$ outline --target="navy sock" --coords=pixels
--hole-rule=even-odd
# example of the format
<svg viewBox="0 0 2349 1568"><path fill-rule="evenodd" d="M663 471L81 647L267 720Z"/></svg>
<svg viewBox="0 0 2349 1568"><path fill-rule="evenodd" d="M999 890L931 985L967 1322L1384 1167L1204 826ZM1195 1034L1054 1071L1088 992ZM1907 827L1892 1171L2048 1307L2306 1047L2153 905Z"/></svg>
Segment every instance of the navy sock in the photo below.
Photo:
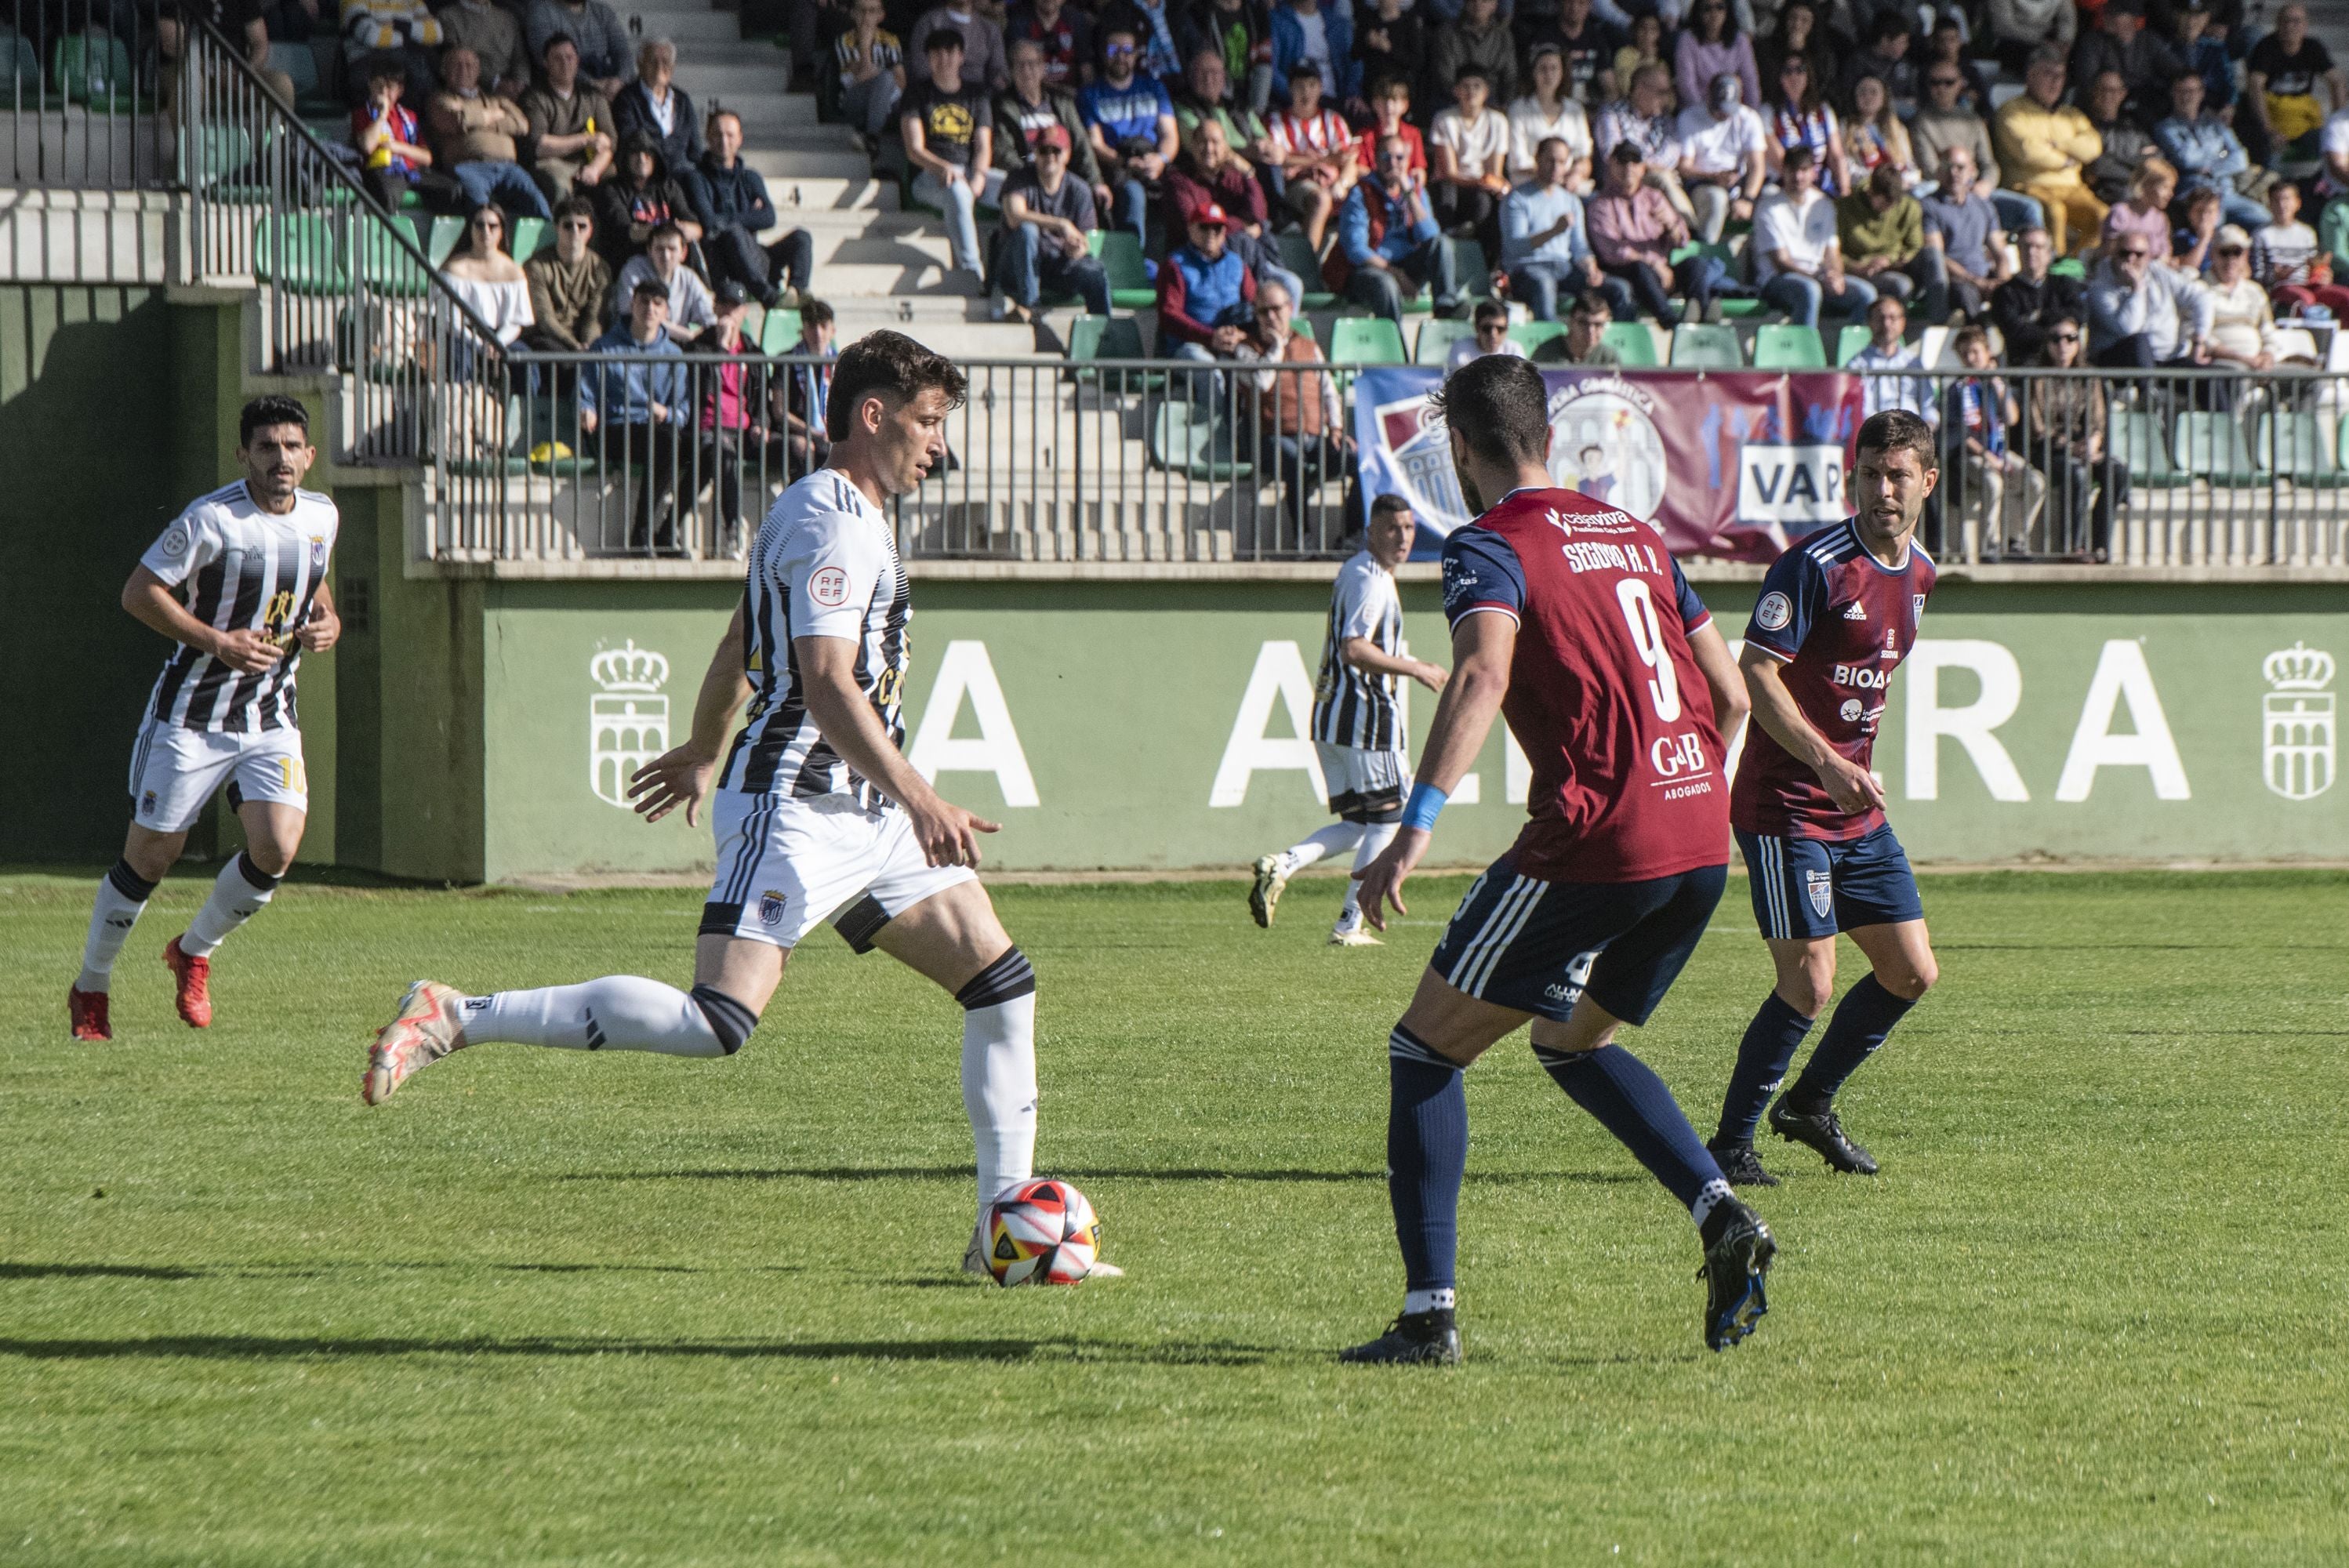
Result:
<svg viewBox="0 0 2349 1568"><path fill-rule="evenodd" d="M1463 1070L1399 1025L1390 1038L1391 1104L1387 1150L1390 1195L1410 1291L1450 1291L1454 1285L1458 1202L1469 1137Z"/></svg>
<svg viewBox="0 0 2349 1568"><path fill-rule="evenodd" d="M1797 1106L1812 1109L1831 1100L1848 1078L1883 1044L1891 1030L1915 1004L1889 992L1871 974L1852 986L1836 1010L1823 1038L1786 1096Z"/></svg>
<svg viewBox="0 0 2349 1568"><path fill-rule="evenodd" d="M1574 1101L1603 1124L1702 1222L1715 1200L1730 1192L1714 1157L1707 1150L1661 1078L1628 1049L1611 1044L1594 1051L1569 1054L1535 1046L1535 1057Z"/></svg>
<svg viewBox="0 0 2349 1568"><path fill-rule="evenodd" d="M1713 1145L1750 1144L1772 1093L1778 1088L1800 1045L1816 1020L1803 1015L1773 991L1759 1009L1744 1033L1725 1097Z"/></svg>

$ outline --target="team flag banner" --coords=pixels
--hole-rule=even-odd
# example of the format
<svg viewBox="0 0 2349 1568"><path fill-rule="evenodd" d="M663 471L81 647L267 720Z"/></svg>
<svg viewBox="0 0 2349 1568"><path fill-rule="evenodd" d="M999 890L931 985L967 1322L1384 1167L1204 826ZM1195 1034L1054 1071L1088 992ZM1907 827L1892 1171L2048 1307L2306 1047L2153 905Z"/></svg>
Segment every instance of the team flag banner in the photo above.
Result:
<svg viewBox="0 0 2349 1568"><path fill-rule="evenodd" d="M1812 529L1848 516L1844 483L1850 446L1861 418L1861 379L1833 372L1679 374L1564 369L1545 371L1554 437L1549 467L1557 483L1651 522L1673 552L1764 561ZM1428 400L1443 378L1435 367L1365 368L1353 390L1360 476L1365 497L1395 491L1409 499L1420 527L1413 559L1433 559L1451 530L1470 520L1452 462L1443 419Z"/></svg>

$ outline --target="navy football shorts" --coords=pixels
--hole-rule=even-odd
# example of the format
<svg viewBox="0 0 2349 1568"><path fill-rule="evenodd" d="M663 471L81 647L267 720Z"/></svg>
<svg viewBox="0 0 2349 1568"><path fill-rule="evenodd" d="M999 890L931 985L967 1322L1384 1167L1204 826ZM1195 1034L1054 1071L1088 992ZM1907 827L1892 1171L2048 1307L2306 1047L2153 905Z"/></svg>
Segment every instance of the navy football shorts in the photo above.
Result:
<svg viewBox="0 0 2349 1568"><path fill-rule="evenodd" d="M1913 872L1890 826L1885 823L1855 840L1841 841L1737 832L1736 837L1750 873L1752 899L1760 931L1765 938L1815 939L1859 927L1923 919L1923 911Z"/></svg>
<svg viewBox="0 0 2349 1568"><path fill-rule="evenodd" d="M1468 891L1430 962L1450 985L1473 997L1564 1022L1585 990L1611 1016L1635 1025L1646 1022L1692 953L1726 884L1725 864L1646 881L1608 883L1545 882L1516 873L1515 851L1495 862Z"/></svg>

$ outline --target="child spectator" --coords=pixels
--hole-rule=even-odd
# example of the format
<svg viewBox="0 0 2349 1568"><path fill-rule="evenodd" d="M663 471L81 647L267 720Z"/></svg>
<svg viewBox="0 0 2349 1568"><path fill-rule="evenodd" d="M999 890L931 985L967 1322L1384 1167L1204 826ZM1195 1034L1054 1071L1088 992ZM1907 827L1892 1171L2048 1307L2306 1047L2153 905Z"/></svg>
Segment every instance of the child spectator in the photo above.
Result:
<svg viewBox="0 0 2349 1568"><path fill-rule="evenodd" d="M2251 272L2277 305L2297 312L2310 304L2323 305L2338 320L2349 320L2349 289L2332 283L2330 256L2320 246L2315 231L2298 221L2301 203L2298 187L2286 181L2275 185L2269 199L2274 221L2261 227L2252 238Z"/></svg>
<svg viewBox="0 0 2349 1568"><path fill-rule="evenodd" d="M432 170L433 155L423 144L416 114L400 104L407 75L405 64L394 55L379 55L369 65L364 100L352 110L350 139L361 156L364 183L380 205L396 211L409 192L418 192L441 207L461 200L461 188L451 179Z"/></svg>

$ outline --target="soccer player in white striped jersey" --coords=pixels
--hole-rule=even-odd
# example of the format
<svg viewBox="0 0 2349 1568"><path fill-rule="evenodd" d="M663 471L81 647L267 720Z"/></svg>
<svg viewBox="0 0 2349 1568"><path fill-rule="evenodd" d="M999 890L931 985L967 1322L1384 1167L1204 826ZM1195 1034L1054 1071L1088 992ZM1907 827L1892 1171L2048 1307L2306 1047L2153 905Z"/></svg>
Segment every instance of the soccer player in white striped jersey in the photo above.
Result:
<svg viewBox="0 0 2349 1568"><path fill-rule="evenodd" d="M339 515L331 499L299 488L315 459L301 403L274 395L250 401L241 412L238 455L246 477L193 501L142 556L120 595L124 610L177 645L158 678L134 749L129 779L132 815L122 856L98 886L80 973L68 991L69 1026L73 1039L110 1039L110 972L155 886L182 852L190 828L223 784L246 836L189 928L164 948L163 961L175 975L177 1013L191 1027L208 1027L213 1015L209 986L210 957L228 935L269 902L297 851L306 820L306 783L295 699L295 668L302 652L331 648L341 631L326 580Z"/></svg>
<svg viewBox="0 0 2349 1568"><path fill-rule="evenodd" d="M634 775L635 809L653 821L682 805L692 822L712 790L717 873L700 923L690 993L648 978L615 976L566 986L469 995L439 982L417 981L371 1049L362 1096L380 1106L414 1073L457 1050L494 1041L585 1050L626 1049L704 1058L734 1055L754 1029L798 942L829 921L859 954L877 947L942 986L963 1006L962 1088L975 1145L979 1218L998 1193L1031 1175L1037 1099L1033 1037L1036 978L972 872L990 822L941 799L901 753L911 593L884 503L914 490L946 456L945 420L965 397L966 378L950 362L900 334L880 330L839 355L828 399L829 461L774 503L751 550L744 596L700 686L690 738ZM719 769L734 717L747 698L752 707ZM975 1230L963 1267L987 1272Z"/></svg>
<svg viewBox="0 0 2349 1568"><path fill-rule="evenodd" d="M1248 903L1257 925L1268 928L1289 878L1328 854L1353 851L1356 872L1374 860L1394 838L1412 770L1406 749L1399 682L1406 676L1440 694L1447 678L1445 669L1402 652L1402 611L1393 571L1409 557L1416 527L1405 498L1389 492L1373 501L1363 549L1340 568L1333 593L1310 729L1332 811L1340 819L1285 851L1257 858ZM1378 945L1380 941L1363 929L1357 882L1350 879L1330 942L1333 945Z"/></svg>

